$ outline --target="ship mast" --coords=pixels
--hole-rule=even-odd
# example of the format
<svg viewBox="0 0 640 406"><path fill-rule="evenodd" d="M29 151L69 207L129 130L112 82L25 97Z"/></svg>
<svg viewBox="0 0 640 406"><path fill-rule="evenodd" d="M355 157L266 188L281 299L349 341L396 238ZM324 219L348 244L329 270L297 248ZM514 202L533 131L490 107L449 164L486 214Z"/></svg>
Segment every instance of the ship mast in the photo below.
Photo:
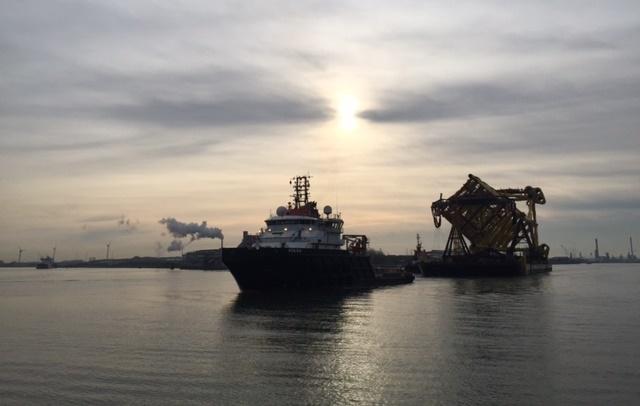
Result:
<svg viewBox="0 0 640 406"><path fill-rule="evenodd" d="M290 196L294 198L294 208L298 209L305 205L309 202L310 192L309 193L310 184L309 179L312 177L308 175L306 176L297 176L291 179L290 184L293 186L294 194Z"/></svg>

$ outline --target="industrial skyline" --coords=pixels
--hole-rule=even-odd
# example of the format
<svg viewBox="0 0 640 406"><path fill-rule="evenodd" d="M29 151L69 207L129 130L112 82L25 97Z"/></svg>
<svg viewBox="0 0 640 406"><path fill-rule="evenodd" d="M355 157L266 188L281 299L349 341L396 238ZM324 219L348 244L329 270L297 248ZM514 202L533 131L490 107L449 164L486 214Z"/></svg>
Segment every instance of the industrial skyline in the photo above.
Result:
<svg viewBox="0 0 640 406"><path fill-rule="evenodd" d="M564 249L589 256L598 237L601 253L627 255L630 237L638 238L640 227L640 102L640 71L640 6L636 1L588 2L583 1L512 3L497 2L339 1L307 2L188 2L161 4L150 1L26 1L6 3L0 13L0 92L0 260L27 260L49 254L56 245L58 259L102 257L109 243L111 256L166 255L173 238L158 221L171 217L222 229L227 247L239 243L243 230L255 232L288 192L287 179L306 172L314 175L312 200L331 205L343 214L346 232L368 234L373 247L400 254L415 246L415 233L423 234L425 249L444 247L448 230L435 230L428 208L440 194L451 195L471 172L497 187L526 184L543 188L549 202L538 210L540 239L551 246L551 255L564 255ZM219 244L205 240L192 241L188 249L215 248Z"/></svg>

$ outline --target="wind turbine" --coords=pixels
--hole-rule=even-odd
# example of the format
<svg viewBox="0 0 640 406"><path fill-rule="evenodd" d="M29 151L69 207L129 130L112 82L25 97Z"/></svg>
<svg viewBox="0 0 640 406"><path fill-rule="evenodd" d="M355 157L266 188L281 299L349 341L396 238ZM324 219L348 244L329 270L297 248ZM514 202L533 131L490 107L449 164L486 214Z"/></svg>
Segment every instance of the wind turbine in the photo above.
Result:
<svg viewBox="0 0 640 406"><path fill-rule="evenodd" d="M106 245L106 260L109 260L109 256L110 250L111 242L108 242Z"/></svg>
<svg viewBox="0 0 640 406"><path fill-rule="evenodd" d="M19 253L17 263L19 264L21 262L21 258L22 254L24 251L20 246L19 249Z"/></svg>

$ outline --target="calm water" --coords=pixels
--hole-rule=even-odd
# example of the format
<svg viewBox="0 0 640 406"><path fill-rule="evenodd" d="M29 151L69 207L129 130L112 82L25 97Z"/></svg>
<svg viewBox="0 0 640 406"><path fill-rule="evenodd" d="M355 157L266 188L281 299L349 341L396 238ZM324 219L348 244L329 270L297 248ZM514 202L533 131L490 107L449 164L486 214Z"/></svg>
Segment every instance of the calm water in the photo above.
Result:
<svg viewBox="0 0 640 406"><path fill-rule="evenodd" d="M503 280L457 280L417 278L415 284L346 295L332 294L285 297L240 294L230 274L223 272L148 270L48 270L0 269L0 404L9 404L377 404L638 404L640 400L640 265L587 265L559 267L549 276Z"/></svg>

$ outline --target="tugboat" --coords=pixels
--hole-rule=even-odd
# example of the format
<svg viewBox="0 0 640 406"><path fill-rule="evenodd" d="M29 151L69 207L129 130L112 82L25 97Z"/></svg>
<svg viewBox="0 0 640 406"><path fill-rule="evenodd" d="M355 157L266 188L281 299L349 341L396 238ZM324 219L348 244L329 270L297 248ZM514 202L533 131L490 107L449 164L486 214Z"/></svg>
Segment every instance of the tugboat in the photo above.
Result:
<svg viewBox="0 0 640 406"><path fill-rule="evenodd" d="M442 251L433 250L428 252L423 249L422 242L420 234L416 234L416 247L413 255L410 262L405 266L405 269L414 273L419 274L423 273L425 267L427 267L434 263L438 263L442 261Z"/></svg>
<svg viewBox="0 0 640 406"><path fill-rule="evenodd" d="M40 258L40 262L36 265L36 269L50 269L57 268L55 261L56 247L54 247L53 250L53 254L51 257L47 256L43 257Z"/></svg>
<svg viewBox="0 0 640 406"><path fill-rule="evenodd" d="M413 282L414 275L401 269L377 269L373 267L367 254L368 238L364 235L343 235L343 221L340 214L334 214L331 206L325 206L323 210L324 218L319 214L316 201L310 201L310 176L296 176L290 182L293 188L292 202L278 208L275 215L265 220L266 226L257 235L250 235L245 231L243 240L237 248L222 248L222 259L243 291L316 289L333 287L344 288L371 287Z"/></svg>

